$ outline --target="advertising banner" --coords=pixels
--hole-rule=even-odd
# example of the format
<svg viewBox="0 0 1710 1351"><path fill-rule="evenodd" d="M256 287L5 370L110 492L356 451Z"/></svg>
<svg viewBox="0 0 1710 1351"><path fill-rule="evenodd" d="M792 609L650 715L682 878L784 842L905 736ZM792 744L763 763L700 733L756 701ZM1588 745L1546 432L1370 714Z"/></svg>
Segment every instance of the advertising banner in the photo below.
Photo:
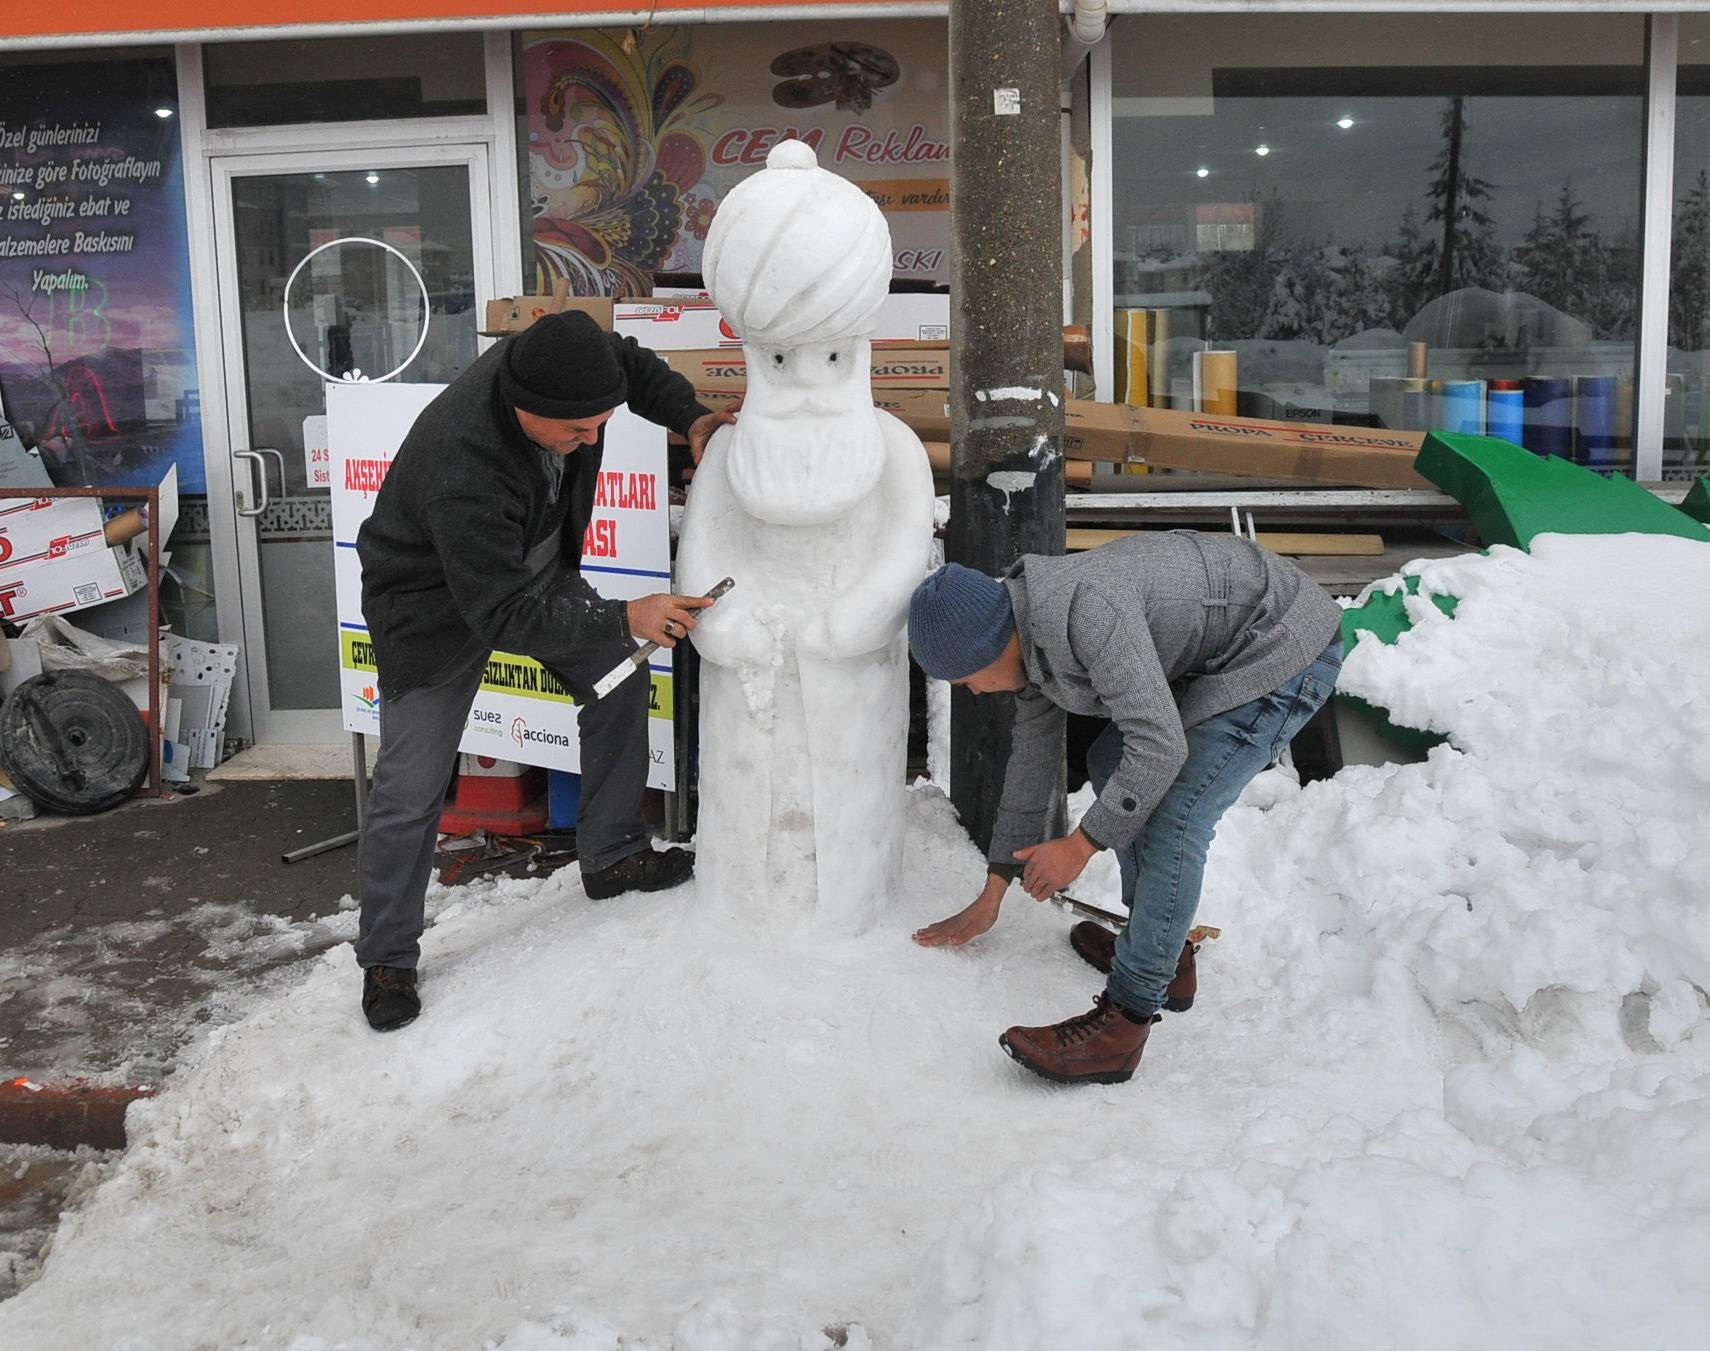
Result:
<svg viewBox="0 0 1710 1351"><path fill-rule="evenodd" d="M10 65L0 83L0 378L7 414L24 439L37 447L59 486L154 483L175 463L184 492L205 492L174 65L168 57Z"/></svg>
<svg viewBox="0 0 1710 1351"><path fill-rule="evenodd" d="M896 19L711 25L626 31L585 29L525 36L522 74L536 272L532 291L547 292L557 277L583 295L646 296L656 273L699 273L703 243L718 203L733 186L763 167L771 147L794 136L815 145L820 164L859 185L884 209L891 227L895 278L947 284L950 186L947 27L940 19Z"/></svg>
<svg viewBox="0 0 1710 1351"><path fill-rule="evenodd" d="M379 700L373 651L361 606L361 570L354 543L396 452L417 415L445 386L429 384L340 384L326 386L343 723L347 730L378 734ZM584 542L582 573L603 596L625 600L669 589L670 565L665 431L621 407L606 427L604 458L592 518ZM580 771L576 703L567 690L538 661L519 655L494 652L459 745L464 752L563 770ZM659 653L650 668L649 786L675 791L673 676L669 653Z"/></svg>

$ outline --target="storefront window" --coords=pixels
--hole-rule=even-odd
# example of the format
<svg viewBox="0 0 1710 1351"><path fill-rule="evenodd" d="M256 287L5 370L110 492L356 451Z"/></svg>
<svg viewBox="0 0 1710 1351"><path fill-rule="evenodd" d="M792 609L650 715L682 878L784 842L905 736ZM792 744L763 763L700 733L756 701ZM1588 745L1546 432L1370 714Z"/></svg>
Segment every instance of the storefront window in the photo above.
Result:
<svg viewBox="0 0 1710 1351"><path fill-rule="evenodd" d="M56 487L155 484L175 465L183 508L173 541L173 578L162 593L168 619L180 634L211 639L214 627L207 549L200 387L196 366L175 67L168 48L137 48L125 52L0 56L0 414L18 433L9 444L34 447ZM106 608L79 612L95 628Z"/></svg>
<svg viewBox="0 0 1710 1351"><path fill-rule="evenodd" d="M220 127L479 115L486 113L484 38L475 32L381 34L369 37L223 43L204 46L209 126Z"/></svg>
<svg viewBox="0 0 1710 1351"><path fill-rule="evenodd" d="M1601 468L1630 465L1639 249L1644 24L1638 16L1391 15L1359 24L1331 16L1151 16L1122 19L1114 28L1114 251L1119 397L1133 403L1302 421L1485 432Z"/></svg>
<svg viewBox="0 0 1710 1351"><path fill-rule="evenodd" d="M516 44L521 192L524 217L524 273L531 291L546 291L561 279L577 294L648 295L656 283L699 284L701 248L718 202L734 185L763 166L770 146L793 135L815 143L820 163L864 187L888 214L893 240L895 282L904 289L945 288L949 275L949 124L946 28L939 20L735 24L637 30L580 30L520 34Z"/></svg>
<svg viewBox="0 0 1710 1351"><path fill-rule="evenodd" d="M1690 478L1701 472L1710 456L1710 409L1706 405L1710 384L1710 18L1700 15L1681 15L1674 178L1675 199L1671 256L1667 384L1664 407L1664 478Z"/></svg>

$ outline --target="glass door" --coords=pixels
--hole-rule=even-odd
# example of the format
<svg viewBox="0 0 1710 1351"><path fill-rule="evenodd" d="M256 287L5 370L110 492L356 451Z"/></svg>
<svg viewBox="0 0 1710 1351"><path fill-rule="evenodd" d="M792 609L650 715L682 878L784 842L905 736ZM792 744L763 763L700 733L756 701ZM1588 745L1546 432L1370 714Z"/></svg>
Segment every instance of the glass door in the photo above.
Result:
<svg viewBox="0 0 1710 1351"><path fill-rule="evenodd" d="M341 739L333 551L355 543L333 539L325 454L325 385L330 379L449 383L478 355L479 299L494 294L484 146L449 146L407 150L216 158L213 162L228 442L233 489L230 513L210 512L215 548L233 553L241 598L244 664L255 743L333 742Z"/></svg>

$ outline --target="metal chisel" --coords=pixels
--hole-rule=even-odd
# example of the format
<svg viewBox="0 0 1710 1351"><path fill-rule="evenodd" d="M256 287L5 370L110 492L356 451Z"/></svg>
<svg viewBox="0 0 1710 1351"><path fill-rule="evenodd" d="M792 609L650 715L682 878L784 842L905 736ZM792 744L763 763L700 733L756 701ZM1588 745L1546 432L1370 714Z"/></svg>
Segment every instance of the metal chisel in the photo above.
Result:
<svg viewBox="0 0 1710 1351"><path fill-rule="evenodd" d="M634 653L622 661L594 685L595 698L603 698L620 685L632 674L646 665L652 654L659 650L659 642L649 641L636 649ZM706 593L703 598L715 601L728 592L734 585L734 579L727 577L718 583Z"/></svg>

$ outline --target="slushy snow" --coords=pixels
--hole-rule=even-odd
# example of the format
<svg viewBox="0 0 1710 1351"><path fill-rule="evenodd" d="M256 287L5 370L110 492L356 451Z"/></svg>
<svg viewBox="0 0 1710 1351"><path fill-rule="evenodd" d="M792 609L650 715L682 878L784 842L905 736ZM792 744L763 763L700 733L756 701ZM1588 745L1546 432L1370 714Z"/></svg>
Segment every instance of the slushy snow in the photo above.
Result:
<svg viewBox="0 0 1710 1351"><path fill-rule="evenodd" d="M1345 686L1451 738L1422 764L1353 769L1302 790L1286 770L1261 775L1218 832L1199 918L1225 931L1202 951L1199 1003L1155 1028L1137 1077L1128 1086L1056 1088L1026 1074L996 1047L1002 1028L1083 1011L1100 984L1066 944L1071 917L1013 891L997 928L959 952L916 948L909 931L966 904L984 871L936 788L909 795L906 888L880 927L847 940L737 925L690 886L661 897L590 904L572 874L470 885L449 894L424 944L424 1019L392 1037L371 1034L358 1016L355 964L341 946L202 1043L160 1098L131 1109L132 1145L99 1191L67 1219L39 1281L0 1309L0 1346L30 1351L444 1348L448 1351L791 1351L842 1345L915 1351L1116 1351L1129 1348L1699 1348L1710 1325L1710 909L1710 614L1710 546L1629 536L1566 539L1421 567L1423 587L1464 598L1452 621L1429 607L1393 648L1366 641L1347 660ZM1106 855L1075 890L1111 903L1115 868Z"/></svg>

